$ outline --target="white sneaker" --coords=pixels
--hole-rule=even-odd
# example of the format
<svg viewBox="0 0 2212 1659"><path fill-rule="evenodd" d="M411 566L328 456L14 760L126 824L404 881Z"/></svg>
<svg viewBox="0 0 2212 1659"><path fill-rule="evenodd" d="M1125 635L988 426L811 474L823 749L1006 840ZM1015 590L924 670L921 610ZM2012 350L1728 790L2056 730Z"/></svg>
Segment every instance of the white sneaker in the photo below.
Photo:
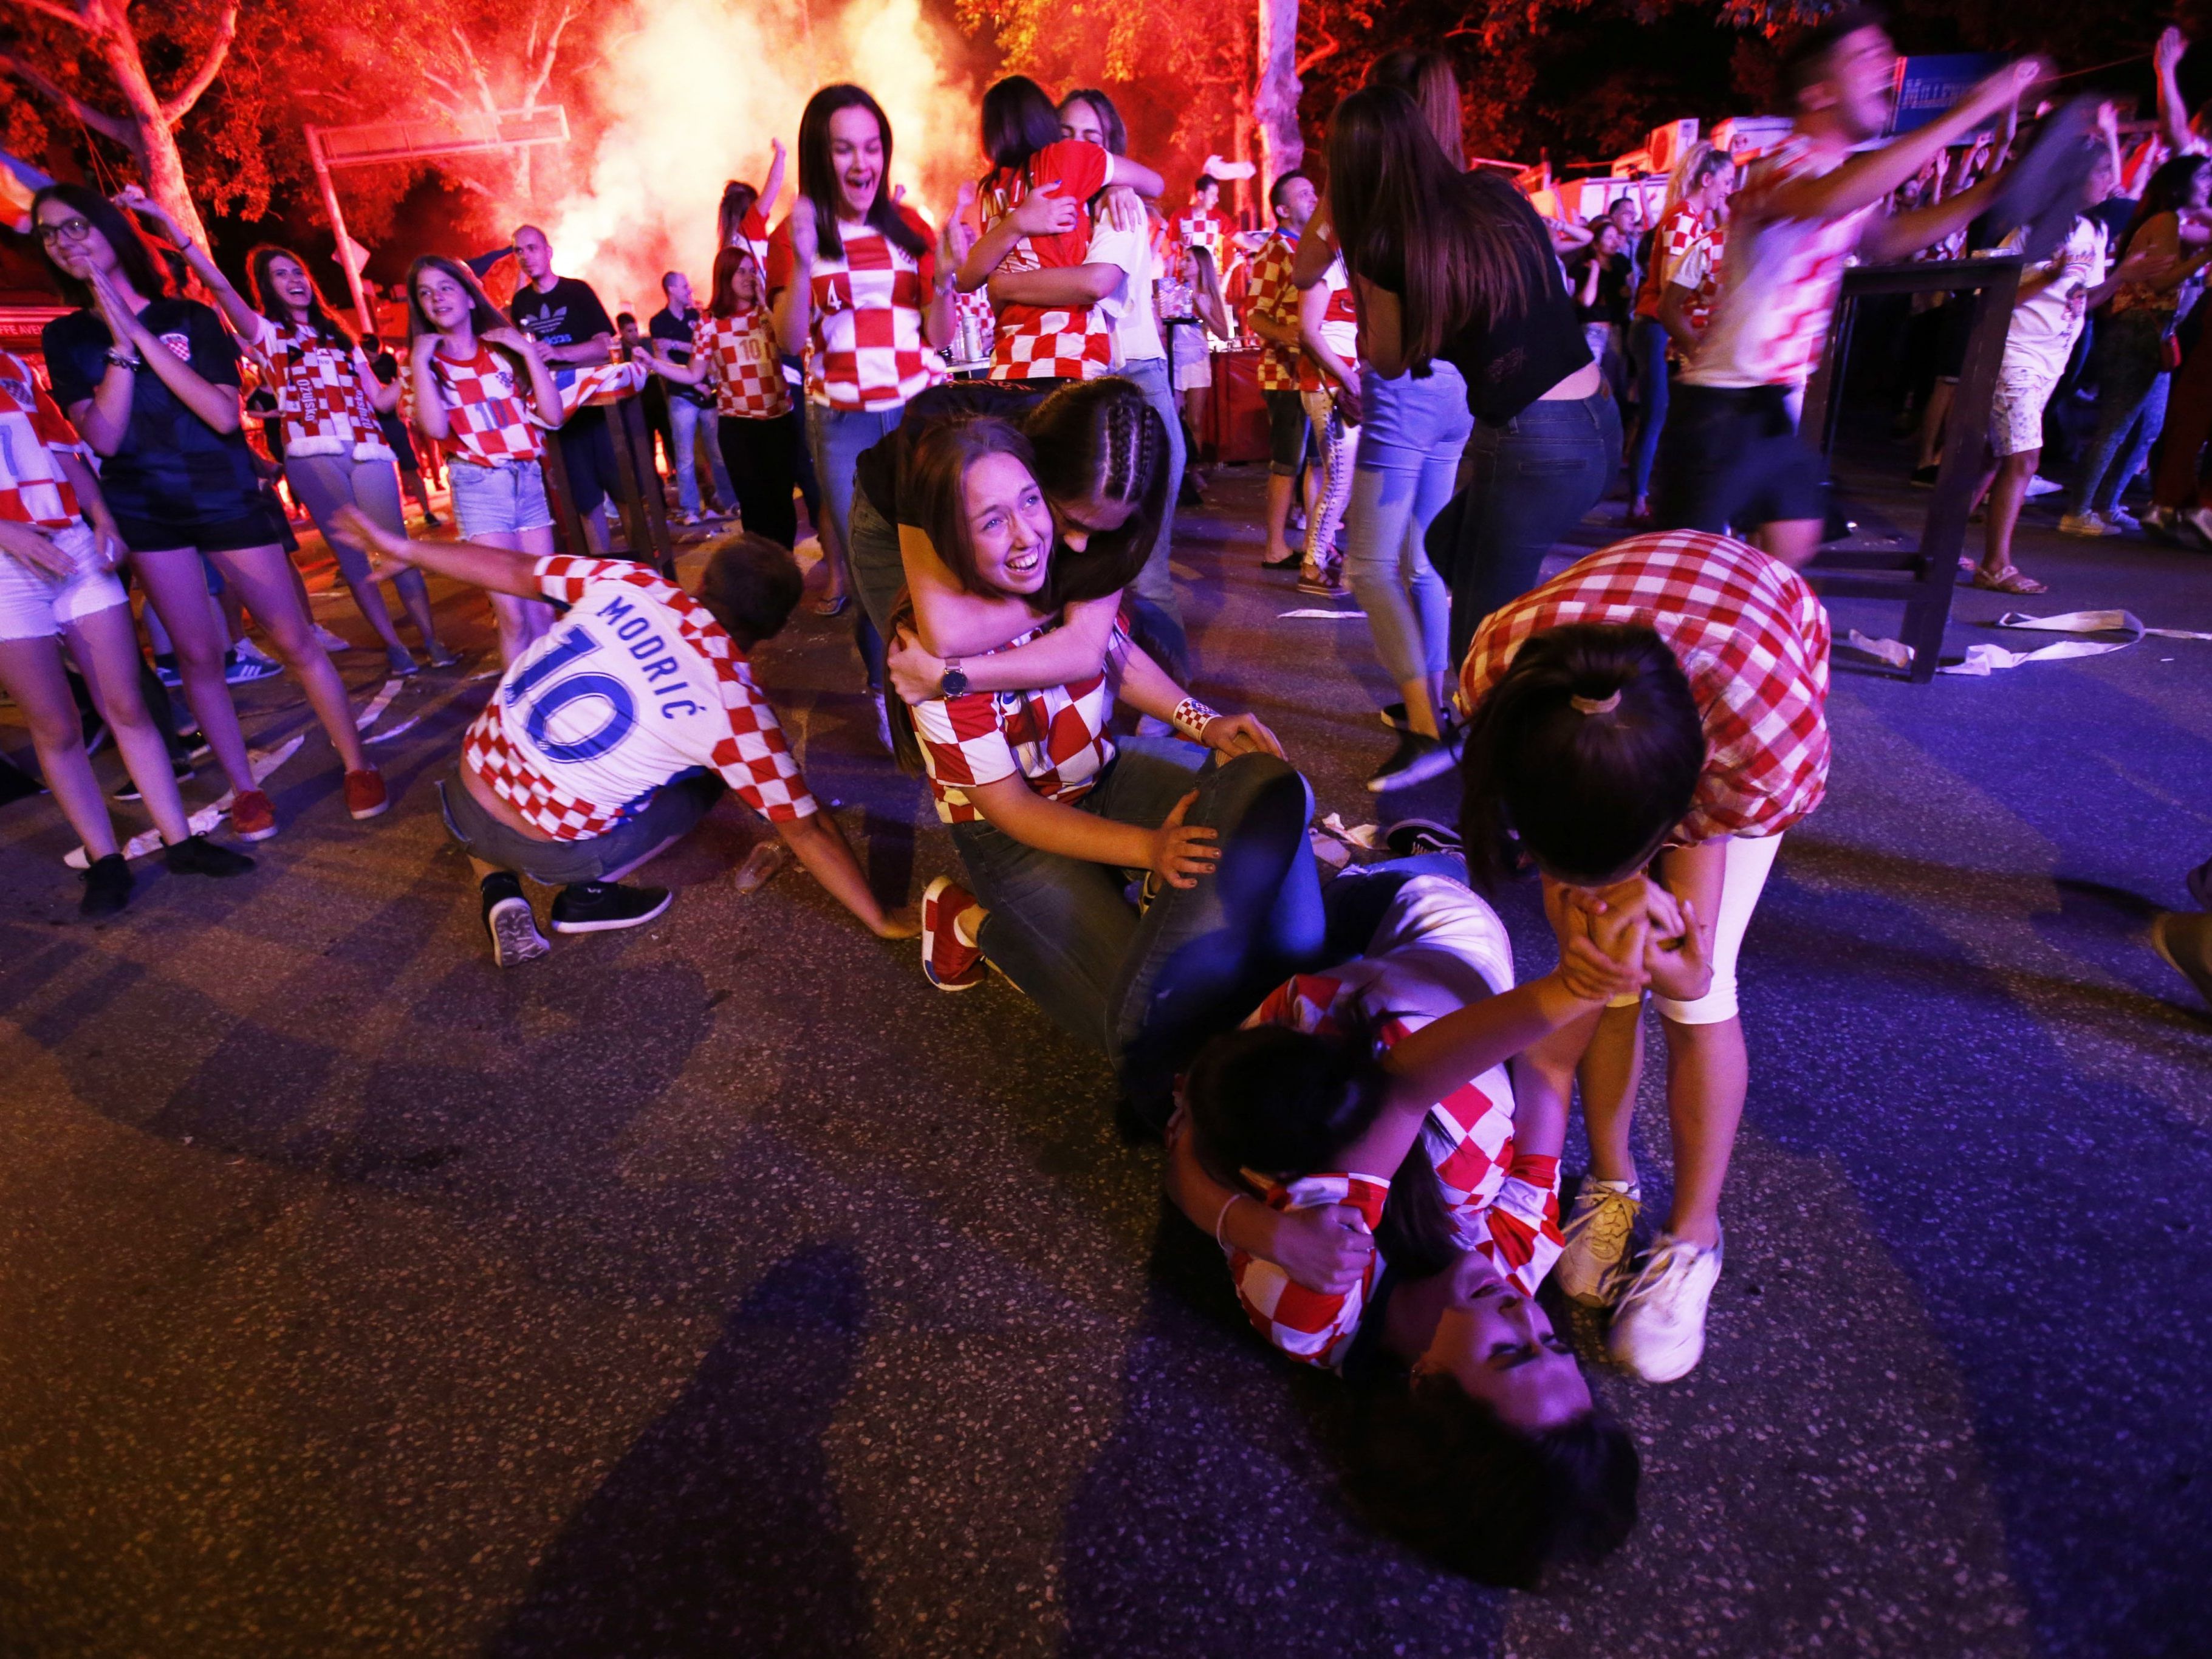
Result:
<svg viewBox="0 0 2212 1659"><path fill-rule="evenodd" d="M2093 511L2079 514L2069 514L2062 516L2057 527L2061 534L2075 537L2100 537L2112 532L2111 528L2100 516Z"/></svg>
<svg viewBox="0 0 2212 1659"><path fill-rule="evenodd" d="M2136 517L2123 507L2116 506L2101 515L2108 533L2137 535L2142 532L2142 526Z"/></svg>
<svg viewBox="0 0 2212 1659"><path fill-rule="evenodd" d="M2058 492L2064 488L2063 484L2037 476L2031 478L2027 487L2026 495L2030 500Z"/></svg>
<svg viewBox="0 0 2212 1659"><path fill-rule="evenodd" d="M249 635L238 639L233 648L238 659L260 667L264 667L282 672L282 664L258 647ZM340 639L340 647L344 647L345 642ZM328 631L318 629L319 634Z"/></svg>
<svg viewBox="0 0 2212 1659"><path fill-rule="evenodd" d="M1696 1367L1703 1353L1706 1310L1723 1263L1723 1247L1704 1249L1670 1235L1662 1234L1620 1297L1607 1340L1611 1357L1647 1382L1664 1382L1680 1379Z"/></svg>
<svg viewBox="0 0 2212 1659"><path fill-rule="evenodd" d="M1565 1249L1554 1268L1554 1276L1566 1297L1583 1305L1598 1307L1610 1304L1619 1292L1636 1218L1640 1211L1640 1188L1634 1183L1603 1181L1590 1177L1583 1181L1564 1228Z"/></svg>

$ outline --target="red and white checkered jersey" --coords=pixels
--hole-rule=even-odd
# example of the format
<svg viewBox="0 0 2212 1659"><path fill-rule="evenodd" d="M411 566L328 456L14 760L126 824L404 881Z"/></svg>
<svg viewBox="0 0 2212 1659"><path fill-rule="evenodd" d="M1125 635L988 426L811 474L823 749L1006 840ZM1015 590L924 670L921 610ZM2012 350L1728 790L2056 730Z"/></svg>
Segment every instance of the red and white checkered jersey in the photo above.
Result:
<svg viewBox="0 0 2212 1659"><path fill-rule="evenodd" d="M896 210L924 243L920 256L907 253L871 225L838 221L842 254L818 253L812 270L807 392L810 400L839 409L883 410L896 408L942 376L942 363L924 340L924 314L935 280L934 233L921 215L902 204ZM791 284L795 266L787 218L770 239L766 271L770 299Z"/></svg>
<svg viewBox="0 0 2212 1659"><path fill-rule="evenodd" d="M1710 325L1681 380L1686 384L1721 388L1802 385L1819 365L1848 258L1880 204L1879 200L1834 219L1784 219L1763 211L1763 205L1780 187L1801 179L1820 177L1843 163L1842 154L1815 149L1809 140L1798 135L1752 165L1731 207L1735 242Z"/></svg>
<svg viewBox="0 0 2212 1659"><path fill-rule="evenodd" d="M432 359L433 376L447 409L450 434L445 443L454 458L490 465L538 459L543 453L542 429L532 416L522 369L513 357L478 339L474 355L465 361L447 357L442 345Z"/></svg>
<svg viewBox="0 0 2212 1659"><path fill-rule="evenodd" d="M1699 233L1675 265L1668 279L1674 284L1692 289L1692 298L1685 307L1685 316L1693 329L1707 329L1723 286L1727 228L1725 222L1716 222Z"/></svg>
<svg viewBox="0 0 2212 1659"><path fill-rule="evenodd" d="M771 312L766 307L755 307L723 317L702 313L693 322L695 349L714 366L718 412L723 416L771 420L787 414L792 407L783 375Z"/></svg>
<svg viewBox="0 0 2212 1659"><path fill-rule="evenodd" d="M1102 664L1100 672L1076 682L1042 690L968 693L957 697L933 699L913 706L912 712L938 816L945 823L976 821L984 816L966 793L966 788L1019 775L1040 795L1069 804L1081 798L1116 751L1107 728L1115 698ZM1056 617L999 647L1006 650L1035 640L1060 626L1064 618ZM1127 619L1118 615L1109 647L1109 655L1127 650L1129 641Z"/></svg>
<svg viewBox="0 0 2212 1659"><path fill-rule="evenodd" d="M1279 229L1271 232L1254 262L1247 313L1297 330L1298 324L1298 291L1291 281L1297 243ZM1297 348L1267 343L1261 349L1256 374L1261 391L1288 392L1300 390L1299 371L1304 354Z"/></svg>
<svg viewBox="0 0 2212 1659"><path fill-rule="evenodd" d="M85 457L87 449L73 427L21 357L0 350L0 520L50 529L69 528L80 521L80 505L56 454L64 450Z"/></svg>
<svg viewBox="0 0 2212 1659"><path fill-rule="evenodd" d="M1340 255L1332 259L1320 283L1329 295L1319 331L1323 339L1341 361L1356 369L1358 365L1358 319L1344 263ZM1300 353L1300 391L1320 392L1334 386L1310 354Z"/></svg>
<svg viewBox="0 0 2212 1659"><path fill-rule="evenodd" d="M280 322L262 315L254 337L246 343L265 360L277 399L286 455L339 455L362 460L392 459L393 455L378 424L350 347L302 325Z"/></svg>
<svg viewBox="0 0 2212 1659"><path fill-rule="evenodd" d="M1632 537L1593 554L1492 615L1478 629L1462 671L1459 697L1462 708L1474 710L1531 635L1568 623L1600 623L1649 626L1668 645L1685 672L1702 717L1709 756L1688 812L1674 835L1689 845L1723 836L1778 835L1813 812L1824 796L1832 747L1825 717L1831 640L1827 615L1800 574L1762 551L1726 537L1695 532L1665 532Z"/></svg>
<svg viewBox="0 0 2212 1659"><path fill-rule="evenodd" d="M1226 279L1230 256L1229 240L1231 227L1227 218L1217 210L1208 209L1191 203L1174 221L1173 235L1181 247L1205 247L1212 258L1218 280Z"/></svg>
<svg viewBox="0 0 2212 1659"><path fill-rule="evenodd" d="M552 370L562 405L563 421L588 405L608 405L643 389L651 373L642 362L614 359L604 363L582 366L562 366ZM529 417L534 421L539 419L533 410Z"/></svg>
<svg viewBox="0 0 2212 1659"><path fill-rule="evenodd" d="M1092 230L1086 204L1114 176L1110 153L1088 142L1065 140L1039 149L1022 170L997 169L982 181L978 195L978 214L987 234L1031 191L1059 186L1059 194L1085 207L1073 229L1055 235L1022 238L999 267L1008 273L1073 268L1086 262ZM1009 304L1000 310L989 378L995 380L1086 380L1110 374L1114 366L1112 321L1097 307L1079 308Z"/></svg>
<svg viewBox="0 0 2212 1659"><path fill-rule="evenodd" d="M605 834L654 791L690 768L710 767L763 817L785 823L812 814L817 807L783 738L775 711L754 684L744 653L703 606L681 588L636 563L555 556L536 561L536 581L545 597L571 607L556 627L507 668L493 697L467 732L465 760L530 825L560 842Z"/></svg>
<svg viewBox="0 0 2212 1659"><path fill-rule="evenodd" d="M1381 1051L1461 1007L1512 988L1512 951L1503 922L1483 900L1449 877L1419 876L1408 880L1395 896L1365 955L1324 972L1295 977L1273 991L1246 1022L1331 1035L1366 1028ZM1519 1152L1514 1142L1511 1080L1501 1064L1462 1084L1431 1108L1420 1143L1434 1168L1462 1249L1483 1255L1531 1294L1550 1271L1563 1247L1558 1214L1558 1158ZM1362 1285L1346 1294L1320 1294L1297 1285L1276 1265L1231 1249L1228 1255L1240 1298L1256 1328L1283 1352L1308 1363L1338 1367L1349 1350L1382 1262L1371 1261ZM1346 1203L1358 1211L1370 1234L1380 1224L1392 1178L1380 1174L1326 1170L1280 1185L1247 1173L1266 1202L1279 1210Z"/></svg>
<svg viewBox="0 0 2212 1659"><path fill-rule="evenodd" d="M766 270L770 239L769 230L761 204L757 201L743 216L737 229L736 241L749 249L763 270Z"/></svg>
<svg viewBox="0 0 2212 1659"><path fill-rule="evenodd" d="M957 324L963 324L972 330L974 339L981 348L983 358L988 359L994 345L998 321L986 287L963 292L956 289L952 297Z"/></svg>
<svg viewBox="0 0 2212 1659"><path fill-rule="evenodd" d="M1688 203L1678 204L1662 219L1654 233L1650 253L1636 299L1633 313L1638 318L1657 319L1666 285L1672 280L1681 261L1706 228L1701 216Z"/></svg>

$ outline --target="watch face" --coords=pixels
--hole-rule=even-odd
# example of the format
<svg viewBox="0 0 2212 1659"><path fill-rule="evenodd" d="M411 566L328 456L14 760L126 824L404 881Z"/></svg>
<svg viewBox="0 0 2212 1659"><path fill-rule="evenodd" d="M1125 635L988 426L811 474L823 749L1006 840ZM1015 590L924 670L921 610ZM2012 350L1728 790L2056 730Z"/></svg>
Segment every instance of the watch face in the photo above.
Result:
<svg viewBox="0 0 2212 1659"><path fill-rule="evenodd" d="M968 681L964 672L956 668L947 670L942 677L941 689L947 696L958 696L965 694L968 688Z"/></svg>

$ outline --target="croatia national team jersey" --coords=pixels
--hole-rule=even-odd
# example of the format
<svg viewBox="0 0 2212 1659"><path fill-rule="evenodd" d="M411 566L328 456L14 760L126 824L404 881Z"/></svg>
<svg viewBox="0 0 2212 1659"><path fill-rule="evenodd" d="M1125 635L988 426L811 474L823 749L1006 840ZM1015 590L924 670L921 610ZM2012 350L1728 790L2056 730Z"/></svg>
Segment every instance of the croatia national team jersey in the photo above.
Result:
<svg viewBox="0 0 2212 1659"><path fill-rule="evenodd" d="M297 323L280 323L264 316L250 344L267 360L278 402L285 456L331 455L369 461L392 459L349 345Z"/></svg>
<svg viewBox="0 0 2212 1659"><path fill-rule="evenodd" d="M39 386L23 359L0 350L0 520L53 530L68 528L80 522L80 505L55 455L61 451L85 453L80 437L47 392Z"/></svg>
<svg viewBox="0 0 2212 1659"><path fill-rule="evenodd" d="M681 588L635 562L555 556L538 560L534 569L543 595L571 607L558 623L507 669L492 699L468 730L465 761L532 827L559 842L605 835L656 790L687 769L706 767L718 773L757 811L772 821L794 821L817 810L768 702L753 684L744 653L704 607Z"/></svg>
<svg viewBox="0 0 2212 1659"><path fill-rule="evenodd" d="M1057 186L1061 195L1084 206L1075 228L1056 235L1022 238L1000 267L1009 273L1078 267L1087 261L1091 230L1088 201L1113 178L1112 156L1097 144L1065 139L1040 149L1020 172L1000 168L982 182L978 207L987 232L1031 191ZM1012 304L1000 310L990 376L993 380L1090 379L1109 374L1114 367L1112 324L1097 307L1039 307Z"/></svg>
<svg viewBox="0 0 2212 1659"><path fill-rule="evenodd" d="M702 313L693 322L695 348L714 365L718 414L732 418L773 419L788 413L791 404L777 349L771 316L765 307L755 307L724 317Z"/></svg>
<svg viewBox="0 0 2212 1659"><path fill-rule="evenodd" d="M463 361L446 356L442 345L432 359L433 378L447 409L450 435L444 441L451 458L489 467L538 459L543 453L541 428L532 418L523 374L513 356L478 340L473 356Z"/></svg>
<svg viewBox="0 0 2212 1659"><path fill-rule="evenodd" d="M842 254L818 252L812 268L807 392L810 401L837 409L882 411L898 408L944 375L942 362L926 341L923 319L935 282L935 234L921 215L901 204L896 211L923 245L920 255L909 254L869 224L838 222ZM796 267L787 217L770 238L766 271L770 301L793 280Z"/></svg>
<svg viewBox="0 0 2212 1659"><path fill-rule="evenodd" d="M1328 295L1319 331L1323 340L1345 364L1358 368L1358 317L1344 262L1340 255L1334 258L1321 280ZM1302 352L1299 358L1301 391L1316 392L1328 389L1332 384L1312 357Z"/></svg>

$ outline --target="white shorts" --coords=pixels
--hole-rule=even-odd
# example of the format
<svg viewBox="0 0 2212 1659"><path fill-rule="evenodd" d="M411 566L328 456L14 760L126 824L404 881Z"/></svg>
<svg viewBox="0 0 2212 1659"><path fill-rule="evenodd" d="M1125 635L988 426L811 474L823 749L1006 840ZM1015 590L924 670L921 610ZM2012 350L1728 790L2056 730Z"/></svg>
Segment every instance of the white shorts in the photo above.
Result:
<svg viewBox="0 0 2212 1659"><path fill-rule="evenodd" d="M0 551L0 640L52 637L64 625L92 612L128 604L126 592L115 575L98 563L95 537L88 528L81 524L49 533L55 548L71 557L76 573L68 578L55 578Z"/></svg>
<svg viewBox="0 0 2212 1659"><path fill-rule="evenodd" d="M1194 321L1179 320L1166 325L1168 350L1176 391L1211 386L1213 374L1204 326Z"/></svg>
<svg viewBox="0 0 2212 1659"><path fill-rule="evenodd" d="M1712 979L1706 994L1692 1001L1677 1001L1654 994L1653 1006L1666 1019L1685 1025L1718 1024L1738 1014L1737 963L1744 937L1778 851L1782 835L1761 837L1733 836L1727 843L1720 913L1715 924L1711 956ZM1640 996L1629 996L1608 1006L1633 1006L1640 1003Z"/></svg>
<svg viewBox="0 0 2212 1659"><path fill-rule="evenodd" d="M2059 380L2059 374L2009 360L2001 364L1990 414L1990 442L1992 453L2000 458L2042 448L2044 412Z"/></svg>

